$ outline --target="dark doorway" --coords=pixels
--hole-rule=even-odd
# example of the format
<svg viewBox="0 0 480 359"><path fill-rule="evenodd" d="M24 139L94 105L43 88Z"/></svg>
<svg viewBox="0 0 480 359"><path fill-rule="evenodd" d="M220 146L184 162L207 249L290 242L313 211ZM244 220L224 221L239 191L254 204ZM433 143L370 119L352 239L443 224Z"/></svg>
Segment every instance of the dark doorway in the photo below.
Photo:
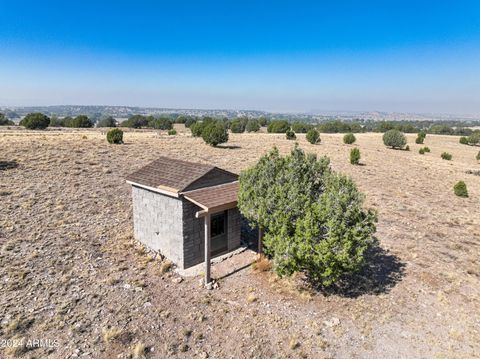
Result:
<svg viewBox="0 0 480 359"><path fill-rule="evenodd" d="M227 211L223 211L225 212L218 213L211 216L211 253L212 257L217 256L224 253L228 251L228 246L227 223Z"/></svg>

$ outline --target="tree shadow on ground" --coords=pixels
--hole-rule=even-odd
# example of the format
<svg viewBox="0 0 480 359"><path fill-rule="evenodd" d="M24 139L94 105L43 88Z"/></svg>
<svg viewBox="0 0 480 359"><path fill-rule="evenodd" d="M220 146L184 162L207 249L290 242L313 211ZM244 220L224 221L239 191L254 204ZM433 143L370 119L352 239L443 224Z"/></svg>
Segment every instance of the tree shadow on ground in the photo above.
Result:
<svg viewBox="0 0 480 359"><path fill-rule="evenodd" d="M399 258L380 247L377 246L370 249L366 254L366 263L364 267L360 272L346 276L339 281L332 287L326 288L319 286L312 286L317 290L327 295L337 295L350 298L356 298L363 295L370 294L376 295L388 293L397 283L401 281L404 275L405 265Z"/></svg>
<svg viewBox="0 0 480 359"><path fill-rule="evenodd" d="M234 145L218 145L215 147L222 149L240 149L241 147L242 146Z"/></svg>
<svg viewBox="0 0 480 359"><path fill-rule="evenodd" d="M17 161L13 160L14 161L0 161L0 170L5 170L12 169L18 167L18 165Z"/></svg>

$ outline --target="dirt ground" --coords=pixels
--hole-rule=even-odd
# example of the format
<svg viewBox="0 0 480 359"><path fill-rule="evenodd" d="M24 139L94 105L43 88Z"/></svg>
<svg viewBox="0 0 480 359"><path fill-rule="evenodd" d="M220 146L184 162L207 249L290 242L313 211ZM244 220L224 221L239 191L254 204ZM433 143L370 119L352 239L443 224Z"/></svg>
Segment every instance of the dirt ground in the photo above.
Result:
<svg viewBox="0 0 480 359"><path fill-rule="evenodd" d="M428 135L424 143L432 152L420 156L412 134L408 136L410 151L397 151L384 148L380 134L359 134L355 145L343 144L341 135L321 134L321 144L309 145L301 134L297 141L306 151L329 156L335 169L351 176L366 195L366 205L379 210L378 235L381 249L370 254L369 267L339 293L317 293L299 285L300 280L280 280L269 272L247 267L219 281L220 288L210 291L201 288L198 278L181 279L166 268L165 263L146 254L133 240L130 188L125 182L126 175L162 155L212 164L237 172L252 164L275 144L284 154L295 144L281 135L259 134L232 134L226 147L212 148L179 127L179 136L150 131L126 132L124 145L108 145L102 130L34 131L0 129L0 358L14 355L34 358L127 358L142 352L144 347L149 358L480 358L480 177L465 171L480 169L475 157L480 148L460 145L457 137ZM470 198L455 197L452 187L460 179L468 185ZM354 145L361 149L363 166L350 166L349 152ZM440 155L444 150L454 155L451 161L441 160ZM24 344L13 347L12 339ZM29 346L27 340L42 340Z"/></svg>

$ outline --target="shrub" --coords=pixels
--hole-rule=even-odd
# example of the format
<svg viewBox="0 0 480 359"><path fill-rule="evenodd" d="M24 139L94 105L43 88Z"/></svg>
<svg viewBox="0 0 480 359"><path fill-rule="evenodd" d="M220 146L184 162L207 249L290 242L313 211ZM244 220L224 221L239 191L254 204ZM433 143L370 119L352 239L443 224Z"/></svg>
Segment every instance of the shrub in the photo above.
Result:
<svg viewBox="0 0 480 359"><path fill-rule="evenodd" d="M206 125L206 123L204 122L196 122L190 126L190 129L193 137L201 137L202 135L202 133Z"/></svg>
<svg viewBox="0 0 480 359"><path fill-rule="evenodd" d="M55 115L53 115L50 119L49 127L65 127L65 118L61 119L59 118Z"/></svg>
<svg viewBox="0 0 480 359"><path fill-rule="evenodd" d="M258 121L253 119L249 119L246 125L246 131L249 132L256 132L260 130L260 125Z"/></svg>
<svg viewBox="0 0 480 359"><path fill-rule="evenodd" d="M441 158L445 160L450 160L452 159L452 155L450 153L444 152L441 154Z"/></svg>
<svg viewBox="0 0 480 359"><path fill-rule="evenodd" d="M422 154L422 156L425 152L424 148L420 148L419 150L419 154Z"/></svg>
<svg viewBox="0 0 480 359"><path fill-rule="evenodd" d="M146 127L148 124L148 118L142 115L132 115L128 120L124 121L119 125L122 127L137 128Z"/></svg>
<svg viewBox="0 0 480 359"><path fill-rule="evenodd" d="M259 124L262 127L268 125L269 121L265 116L261 116L257 119Z"/></svg>
<svg viewBox="0 0 480 359"><path fill-rule="evenodd" d="M384 133L383 137L383 141L385 145L394 149L399 149L403 148L406 144L406 138L404 134L398 130L394 129L393 129Z"/></svg>
<svg viewBox="0 0 480 359"><path fill-rule="evenodd" d="M165 130L169 130L173 128L173 124L171 120L167 118L159 118L157 119L153 118L148 122L148 126L153 128L156 129Z"/></svg>
<svg viewBox="0 0 480 359"><path fill-rule="evenodd" d="M406 151L410 151L410 148L408 144L404 149Z"/></svg>
<svg viewBox="0 0 480 359"><path fill-rule="evenodd" d="M0 126L8 126L15 125L15 123L7 118L3 113L0 113Z"/></svg>
<svg viewBox="0 0 480 359"><path fill-rule="evenodd" d="M320 133L316 129L312 128L307 132L306 137L307 141L312 144L316 144L320 142L321 141L320 137Z"/></svg>
<svg viewBox="0 0 480 359"><path fill-rule="evenodd" d="M290 128L288 121L284 120L275 120L271 121L267 128L268 133L286 133Z"/></svg>
<svg viewBox="0 0 480 359"><path fill-rule="evenodd" d="M357 148L352 148L350 152L350 163L353 165L358 165L360 160L361 155L360 154L360 150Z"/></svg>
<svg viewBox="0 0 480 359"><path fill-rule="evenodd" d="M476 131L473 133L467 138L468 144L472 145L476 145L480 143L480 131Z"/></svg>
<svg viewBox="0 0 480 359"><path fill-rule="evenodd" d="M264 230L264 249L266 254L271 257L274 269L278 275L291 275L297 272L304 272L311 282L325 286L333 285L344 275L356 272L361 269L365 261L365 252L376 243L374 237L376 216L375 212L363 209L364 198L350 178L335 173L330 169L328 157L318 158L312 154L307 155L296 146L289 156L281 157L277 148L261 158L256 165L240 174L240 186L238 198L238 206L243 216L254 226L261 226Z"/></svg>
<svg viewBox="0 0 480 359"><path fill-rule="evenodd" d="M108 131L106 136L107 140L110 144L122 144L123 142L123 131L117 128L115 128L113 129Z"/></svg>
<svg viewBox="0 0 480 359"><path fill-rule="evenodd" d="M460 136L459 143L461 144L468 145L468 141L467 137L463 136L461 138Z"/></svg>
<svg viewBox="0 0 480 359"><path fill-rule="evenodd" d="M464 181L458 181L454 186L454 192L457 196L462 197L468 197L468 194L467 187Z"/></svg>
<svg viewBox="0 0 480 359"><path fill-rule="evenodd" d="M207 124L203 130L201 135L204 141L208 144L212 146L216 146L221 143L224 143L228 141L228 132L226 128L223 123L217 122L212 122Z"/></svg>
<svg viewBox="0 0 480 359"><path fill-rule="evenodd" d="M237 119L237 120L232 121L230 125L230 129L232 132L233 133L242 133L245 131L245 127L246 127L244 122Z"/></svg>
<svg viewBox="0 0 480 359"><path fill-rule="evenodd" d="M431 152L429 147L424 146L426 147L423 148L425 153L430 153Z"/></svg>
<svg viewBox="0 0 480 359"><path fill-rule="evenodd" d="M479 161L480 161L480 151L479 151L476 156L476 160Z"/></svg>
<svg viewBox="0 0 480 359"><path fill-rule="evenodd" d="M296 136L294 132L290 130L289 129L286 133L286 139L289 140L295 140L296 138Z"/></svg>
<svg viewBox="0 0 480 359"><path fill-rule="evenodd" d="M50 118L47 116L41 113L28 113L20 122L20 126L24 126L28 129L42 129L40 130L47 128L50 122Z"/></svg>
<svg viewBox="0 0 480 359"><path fill-rule="evenodd" d="M293 132L298 133L307 133L308 131L309 130L313 128L313 125L301 122L294 122L291 127Z"/></svg>
<svg viewBox="0 0 480 359"><path fill-rule="evenodd" d="M424 131L420 131L417 136L416 141L415 139L416 144L423 144L426 136L426 132Z"/></svg>
<svg viewBox="0 0 480 359"><path fill-rule="evenodd" d="M97 122L96 127L115 127L117 126L116 121L112 116L108 116L108 117L101 119Z"/></svg>
<svg viewBox="0 0 480 359"><path fill-rule="evenodd" d="M176 135L177 133L178 132L174 129L170 129L169 131L168 129L168 135Z"/></svg>
<svg viewBox="0 0 480 359"><path fill-rule="evenodd" d="M353 144L356 140L356 138L354 134L352 133L346 133L343 138L343 142L346 144Z"/></svg>
<svg viewBox="0 0 480 359"><path fill-rule="evenodd" d="M74 118L68 117L64 118L64 123L65 127L76 128L88 128L93 127L93 123L87 116L83 115L79 115Z"/></svg>
<svg viewBox="0 0 480 359"><path fill-rule="evenodd" d="M187 118L185 122L185 126L186 128L190 128L195 122L196 124L196 122L195 118L191 117L190 117L188 118Z"/></svg>

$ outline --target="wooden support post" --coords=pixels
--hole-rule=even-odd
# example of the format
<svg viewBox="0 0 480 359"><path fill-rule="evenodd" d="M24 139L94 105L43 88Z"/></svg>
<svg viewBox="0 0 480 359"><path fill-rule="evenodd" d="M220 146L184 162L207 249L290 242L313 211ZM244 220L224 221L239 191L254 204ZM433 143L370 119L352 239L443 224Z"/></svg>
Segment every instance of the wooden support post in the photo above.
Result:
<svg viewBox="0 0 480 359"><path fill-rule="evenodd" d="M205 225L205 285L208 286L211 280L211 246L211 233L210 214L208 214L204 217Z"/></svg>
<svg viewBox="0 0 480 359"><path fill-rule="evenodd" d="M258 254L261 255L263 254L262 240L263 238L263 227L261 226L259 226L258 233Z"/></svg>

